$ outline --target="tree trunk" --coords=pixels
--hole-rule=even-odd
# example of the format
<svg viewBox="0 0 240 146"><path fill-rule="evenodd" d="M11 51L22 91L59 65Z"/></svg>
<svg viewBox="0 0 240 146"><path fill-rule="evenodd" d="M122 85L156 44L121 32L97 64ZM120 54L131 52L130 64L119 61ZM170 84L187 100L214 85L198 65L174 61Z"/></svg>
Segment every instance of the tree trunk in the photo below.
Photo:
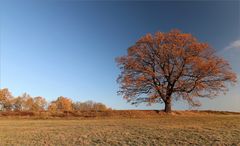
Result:
<svg viewBox="0 0 240 146"><path fill-rule="evenodd" d="M167 113L170 113L171 111L171 102L165 102L165 107L164 111Z"/></svg>

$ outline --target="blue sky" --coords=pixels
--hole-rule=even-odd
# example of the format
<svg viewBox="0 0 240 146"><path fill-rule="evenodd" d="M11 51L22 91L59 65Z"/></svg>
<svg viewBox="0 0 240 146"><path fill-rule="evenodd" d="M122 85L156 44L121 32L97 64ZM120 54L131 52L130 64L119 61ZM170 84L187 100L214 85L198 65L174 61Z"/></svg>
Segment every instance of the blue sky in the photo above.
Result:
<svg viewBox="0 0 240 146"><path fill-rule="evenodd" d="M157 31L161 31L166 32L174 28L180 29L184 32L191 33L203 42L207 42L217 50L218 54L226 58L230 63L234 71L240 76L240 1L200 1L196 2L186 1L162 1L156 2L132 1L101 1L53 0L0 0L0 36L1 34L0 43L1 55L0 88L8 87L15 96L19 95L26 92L33 96L41 95L50 101L61 95L80 101L92 100L102 102L115 109L158 109L163 108L163 105L145 106L144 104L136 107L129 104L116 94L118 87L116 80L119 72L114 59L118 56L126 54L127 48L135 43L139 38L147 33L153 33ZM240 111L240 88L239 84L234 87L230 87L228 94L219 96L213 100L202 100L203 106L199 109L225 110ZM174 109L189 109L185 103L174 103Z"/></svg>

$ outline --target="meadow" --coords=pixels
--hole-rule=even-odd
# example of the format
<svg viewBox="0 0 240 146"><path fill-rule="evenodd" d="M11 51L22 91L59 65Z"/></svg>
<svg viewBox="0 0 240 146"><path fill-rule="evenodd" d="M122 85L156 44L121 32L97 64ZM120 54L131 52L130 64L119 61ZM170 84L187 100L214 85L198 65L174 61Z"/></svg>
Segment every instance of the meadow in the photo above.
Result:
<svg viewBox="0 0 240 146"><path fill-rule="evenodd" d="M40 119L9 118L3 117L0 118L0 145L65 145L129 145L133 146L144 145L144 146L151 145L240 145L240 114L211 114L189 115L164 115L144 117L128 118L130 117L91 118L83 119L68 118Z"/></svg>

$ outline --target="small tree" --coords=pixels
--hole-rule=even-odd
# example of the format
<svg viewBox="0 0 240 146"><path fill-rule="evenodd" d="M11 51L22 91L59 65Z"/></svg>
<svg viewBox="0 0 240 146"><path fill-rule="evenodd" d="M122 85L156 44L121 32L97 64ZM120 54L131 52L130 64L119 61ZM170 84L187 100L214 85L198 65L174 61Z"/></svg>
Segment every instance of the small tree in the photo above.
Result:
<svg viewBox="0 0 240 146"><path fill-rule="evenodd" d="M13 108L13 110L18 111L38 111L39 108L37 104L36 103L35 98L31 97L29 94L26 93L22 94L23 95L17 97L12 100Z"/></svg>
<svg viewBox="0 0 240 146"><path fill-rule="evenodd" d="M25 93L23 93L19 98L20 103L21 111L31 111L32 109L33 104L33 100L31 96L29 94Z"/></svg>
<svg viewBox="0 0 240 146"><path fill-rule="evenodd" d="M21 96L19 96L13 99L13 110L16 111L22 111L24 108L25 101L23 97Z"/></svg>
<svg viewBox="0 0 240 146"><path fill-rule="evenodd" d="M11 110L12 108L12 101L13 97L10 91L6 88L2 89L0 89L0 106L1 110Z"/></svg>
<svg viewBox="0 0 240 146"><path fill-rule="evenodd" d="M85 111L87 108L86 104L82 102L74 102L73 105L73 109L76 111Z"/></svg>
<svg viewBox="0 0 240 146"><path fill-rule="evenodd" d="M48 111L52 113L55 113L57 110L57 105L55 101L53 103L52 101L48 107Z"/></svg>
<svg viewBox="0 0 240 146"><path fill-rule="evenodd" d="M35 96L33 100L34 102L35 110L38 111L40 111L45 110L47 103L46 99L44 97L38 96L36 98Z"/></svg>
<svg viewBox="0 0 240 146"><path fill-rule="evenodd" d="M232 71L228 62L216 54L214 50L206 43L199 42L190 34L182 33L178 30L173 30L168 33L157 32L154 36L148 34L143 37L128 49L128 55L117 58L116 60L121 70L121 73L118 79L118 83L120 84L120 90L118 93L130 102L137 104L143 102L152 103L163 102L165 105L165 112L171 112L171 105L173 100L182 99L188 101L189 104L193 106L199 106L200 104L198 97L211 97L216 96L223 92L227 92L227 87L226 83L236 83L236 74Z"/></svg>
<svg viewBox="0 0 240 146"><path fill-rule="evenodd" d="M108 110L107 106L102 103L95 102L90 100L91 101L81 102L77 102L73 103L73 109L77 111L92 111L90 110L95 111L103 111Z"/></svg>
<svg viewBox="0 0 240 146"><path fill-rule="evenodd" d="M70 99L66 97L61 96L56 99L58 100L51 102L54 104L56 104L57 111L63 111L61 112L68 111L72 111L72 103L71 99Z"/></svg>
<svg viewBox="0 0 240 146"><path fill-rule="evenodd" d="M25 103L25 109L23 110L30 111L36 111L36 106L35 106L33 98L29 96L30 97L26 98Z"/></svg>
<svg viewBox="0 0 240 146"><path fill-rule="evenodd" d="M108 109L107 106L102 103L96 103L93 105L93 109L96 111L106 111Z"/></svg>

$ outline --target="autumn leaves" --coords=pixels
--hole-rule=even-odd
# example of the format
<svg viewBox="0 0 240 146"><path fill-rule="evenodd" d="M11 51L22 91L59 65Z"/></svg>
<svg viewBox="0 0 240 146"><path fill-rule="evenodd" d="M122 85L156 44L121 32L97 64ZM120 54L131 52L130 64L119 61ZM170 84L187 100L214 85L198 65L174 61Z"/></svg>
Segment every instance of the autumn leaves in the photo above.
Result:
<svg viewBox="0 0 240 146"><path fill-rule="evenodd" d="M128 53L126 56L118 57L116 60L121 71L118 81L120 85L120 89L118 93L130 102L137 104L143 102L152 103L161 102L165 103L165 112L171 112L171 105L173 100L184 99L192 106L196 106L201 105L197 97L211 97L216 96L223 92L226 92L227 88L227 83L236 83L236 74L232 71L230 66L227 61L217 55L211 47L206 43L197 42L199 41L190 34L184 33L178 30L173 30L167 33L157 32L153 37L150 33L144 36L132 46L128 49Z"/></svg>
<svg viewBox="0 0 240 146"><path fill-rule="evenodd" d="M74 102L69 98L61 96L59 97L55 100L48 103L45 98L41 97L42 96L32 97L26 93L20 96L14 97L13 96L10 91L6 88L2 89L0 89L0 110L3 111L16 111L20 112L24 111L33 112L38 112L47 111L52 113L67 112L73 111L71 112L84 111L101 111L108 110L108 109L104 104L91 101L81 102Z"/></svg>

